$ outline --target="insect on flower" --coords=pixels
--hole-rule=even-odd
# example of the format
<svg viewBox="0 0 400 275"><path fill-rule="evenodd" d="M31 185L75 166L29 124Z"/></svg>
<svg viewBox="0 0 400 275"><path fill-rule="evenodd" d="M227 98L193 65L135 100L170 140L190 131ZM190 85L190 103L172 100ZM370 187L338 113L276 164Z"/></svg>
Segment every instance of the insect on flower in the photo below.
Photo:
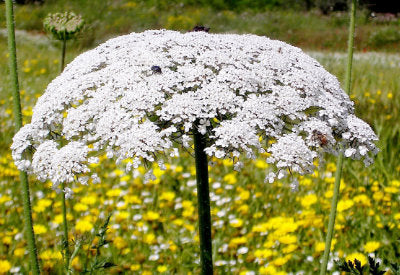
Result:
<svg viewBox="0 0 400 275"><path fill-rule="evenodd" d="M161 68L162 67L158 66L155 65L151 67L151 69L153 72L154 73L161 74L162 72Z"/></svg>
<svg viewBox="0 0 400 275"><path fill-rule="evenodd" d="M317 130L313 130L312 135L312 140L318 142L319 142L320 145L323 146L327 145L328 141L328 139L326 135L321 132Z"/></svg>
<svg viewBox="0 0 400 275"><path fill-rule="evenodd" d="M210 29L211 28L207 27L201 25L197 25L190 31L195 32L202 32L200 31L206 32L208 33Z"/></svg>

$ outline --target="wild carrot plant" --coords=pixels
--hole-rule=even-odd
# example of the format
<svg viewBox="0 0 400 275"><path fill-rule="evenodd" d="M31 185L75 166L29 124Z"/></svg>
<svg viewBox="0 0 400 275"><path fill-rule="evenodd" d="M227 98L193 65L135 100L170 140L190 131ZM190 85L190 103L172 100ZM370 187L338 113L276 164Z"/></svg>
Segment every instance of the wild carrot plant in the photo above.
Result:
<svg viewBox="0 0 400 275"><path fill-rule="evenodd" d="M231 159L239 172L243 165L243 159L254 158L257 153L265 154L264 162L270 164L265 181L271 183L286 176L311 174L314 168L314 161L327 153L338 154L342 147L348 157L362 160L369 165L377 149L374 142L378 139L368 124L355 116L353 104L341 88L336 78L323 69L321 65L298 49L279 41L253 35L225 35L200 32L181 33L172 31L160 30L134 33L113 39L78 57L50 84L35 106L31 123L25 126L14 136L13 157L18 168L36 175L41 180L51 180L54 189L64 182L72 185L75 181L84 184L100 182L98 176L90 167L99 162L98 154L103 153L130 171L142 164L147 165L146 181L154 180L155 176L149 163L156 162L160 170L165 169L168 156L177 156L181 147L195 154L199 211L200 238L202 274L211 274L212 269L210 209L208 203L208 157L219 159ZM66 186L63 190L67 196L72 196L72 189ZM298 183L293 176L292 189L297 189ZM27 153L33 147L34 154Z"/></svg>

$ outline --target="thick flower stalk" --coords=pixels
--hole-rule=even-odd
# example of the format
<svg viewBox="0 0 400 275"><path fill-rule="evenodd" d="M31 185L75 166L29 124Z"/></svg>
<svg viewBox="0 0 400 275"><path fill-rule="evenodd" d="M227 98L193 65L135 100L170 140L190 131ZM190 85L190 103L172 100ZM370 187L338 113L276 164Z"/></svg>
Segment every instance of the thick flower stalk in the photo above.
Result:
<svg viewBox="0 0 400 275"><path fill-rule="evenodd" d="M32 121L15 135L12 147L14 160L19 169L36 174L40 180L51 180L56 188L61 183L99 181L98 176L90 171L89 164L98 161L96 155L101 151L125 166L128 171L144 162L157 161L163 169L163 156L176 155L180 145L189 148L194 144L190 136L197 133L206 137L205 151L208 156L219 158L232 158L235 162L235 168L240 170L242 157L253 157L260 152L268 152L266 160L270 165L266 180L272 182L295 172L301 174L312 173L314 160L323 156L324 152L336 154L340 146L346 149L346 157L361 159L368 165L377 151L374 142L378 139L370 126L354 115L353 103L341 88L336 78L323 69L319 63L296 48L282 42L254 35L210 34L203 32L182 33L162 30L130 34L112 39L96 48L79 56L65 68L64 72L51 83L34 108ZM64 188L67 194L71 194L71 188Z"/></svg>

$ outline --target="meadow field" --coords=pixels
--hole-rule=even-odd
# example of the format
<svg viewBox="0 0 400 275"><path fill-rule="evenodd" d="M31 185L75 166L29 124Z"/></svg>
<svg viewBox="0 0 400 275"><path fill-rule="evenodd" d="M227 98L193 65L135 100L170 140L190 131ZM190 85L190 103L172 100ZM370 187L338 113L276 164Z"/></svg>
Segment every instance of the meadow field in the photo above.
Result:
<svg viewBox="0 0 400 275"><path fill-rule="evenodd" d="M140 167L129 174L105 156L100 156L100 163L91 165L101 178L101 183L85 185L77 183L73 186L74 195L67 203L71 251L77 251L71 265L76 274L199 274L199 241L197 225L197 208L195 166L193 157L183 150L178 157L171 158L165 171L153 166L157 179L148 182L144 181L145 167ZM325 162L317 163L318 169L310 176L299 177L299 191L292 192L287 182L263 183L268 166L261 155L256 160L245 160L244 170L235 172L231 161L213 159L213 165L209 165L214 265L216 274L318 274L325 243L325 237L333 189L336 158L328 157ZM371 41L371 35L377 30L383 30L393 26L367 23L359 19L360 26L353 66L353 79L350 97L355 102L356 114L371 125L379 137L378 146L380 150L373 165L367 168L361 162L345 160L332 248L334 256L327 265L331 273L338 270L333 260L358 259L365 265L368 254L379 260L383 266L400 265L400 77L399 42L377 43ZM257 20L254 15L232 11L215 11L205 8L197 9L190 7L180 14L173 14L172 9L163 12L131 1L116 1L104 10L86 6L74 11L86 15L90 26L80 40L68 43L67 63L81 53L110 37L136 30L159 28L187 30L200 21L211 28L211 32L249 32L278 38L301 47L343 83L346 59L346 14L338 14L334 20L309 14L310 28L305 31L308 20L292 11L263 12L255 15L261 17L268 15L275 20ZM27 245L23 235L22 209L18 171L12 161L10 147L15 130L13 126L6 30L0 29L0 194L0 273L28 274ZM30 122L33 107L49 83L59 74L60 45L42 32L41 23L47 12L70 8L66 1L60 6L20 6L16 7L17 47L22 110L24 123ZM41 268L44 274L62 274L61 236L62 232L61 195L51 189L51 183L38 181L35 177L30 177L30 181L34 226ZM277 18L286 22L287 26L273 29ZM130 11L131 20L120 15L123 8ZM1 3L1 27L4 27L4 7ZM285 27L292 29L291 35L281 33ZM103 22L93 19L101 15ZM104 223L109 230L104 233ZM98 268L109 266L106 271Z"/></svg>

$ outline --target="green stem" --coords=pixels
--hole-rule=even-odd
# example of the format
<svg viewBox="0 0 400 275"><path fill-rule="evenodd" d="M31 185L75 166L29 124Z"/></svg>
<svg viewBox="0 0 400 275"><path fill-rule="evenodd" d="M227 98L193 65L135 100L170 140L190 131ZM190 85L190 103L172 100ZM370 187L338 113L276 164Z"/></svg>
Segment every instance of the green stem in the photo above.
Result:
<svg viewBox="0 0 400 275"><path fill-rule="evenodd" d="M212 252L211 225L210 203L208 173L208 165L207 156L204 150L206 146L206 136L199 133L196 128L194 131L194 143L195 157L196 169L197 191L198 203L199 225L200 249L201 271L201 275L213 275Z"/></svg>
<svg viewBox="0 0 400 275"><path fill-rule="evenodd" d="M63 232L62 243L62 247L64 254L64 264L66 271L68 275L70 271L70 252L69 248L68 231L67 216L66 201L64 189L65 189L65 183L62 183L62 190L61 194L62 198L62 203L63 225ZM65 56L66 50L66 41L65 36L62 42L61 60L60 63L60 73L62 73L64 69ZM60 144L61 144L62 147L62 141Z"/></svg>
<svg viewBox="0 0 400 275"><path fill-rule="evenodd" d="M62 183L62 193L61 191L62 199L62 205L63 225L63 233L62 244L62 248L64 252L64 264L67 274L69 271L70 252L69 249L68 230L67 217L66 200L64 191L65 185L65 183Z"/></svg>
<svg viewBox="0 0 400 275"><path fill-rule="evenodd" d="M66 49L66 40L65 37L62 41L62 46L61 57L60 68L60 72L63 72L64 68L65 61Z"/></svg>
<svg viewBox="0 0 400 275"><path fill-rule="evenodd" d="M78 240L75 246L75 248L72 254L70 259L68 268L67 273L67 275L73 274L72 273L72 268L71 264L73 259L75 258L79 251L82 245L82 241L80 240Z"/></svg>
<svg viewBox="0 0 400 275"><path fill-rule="evenodd" d="M340 148L339 155L337 160L335 178L334 189L334 193L332 199L327 233L324 253L322 261L320 275L325 275L330 252L334 226L335 222L337 207L337 203L339 195L341 177L343 165L343 150L344 149ZM353 58L354 42L355 23L356 9L356 0L352 0L351 10L350 15L350 20L348 42L348 55L346 72L345 83L345 90L347 94L350 94L351 84L352 62Z"/></svg>
<svg viewBox="0 0 400 275"><path fill-rule="evenodd" d="M16 54L15 31L12 0L6 0L6 17L8 33L9 63L12 87L14 120L17 132L22 126L22 116L20 99L17 66ZM38 263L37 251L33 226L29 187L28 178L26 172L20 171L20 179L22 195L25 231L27 240L32 274L40 274L39 261Z"/></svg>
<svg viewBox="0 0 400 275"><path fill-rule="evenodd" d="M347 94L350 94L351 86L352 63L353 59L354 41L355 27L356 7L356 0L352 0L349 29L348 44L348 51L347 66L345 82L345 90Z"/></svg>
<svg viewBox="0 0 400 275"><path fill-rule="evenodd" d="M320 274L325 275L326 273L327 265L329 257L334 226L335 222L337 207L337 203L339 195L340 184L343 164L343 154L342 150L340 150L336 165L335 181L334 186L334 192L331 203L331 207L329 219L328 229L326 238L325 247L322 264L321 266L321 270Z"/></svg>

